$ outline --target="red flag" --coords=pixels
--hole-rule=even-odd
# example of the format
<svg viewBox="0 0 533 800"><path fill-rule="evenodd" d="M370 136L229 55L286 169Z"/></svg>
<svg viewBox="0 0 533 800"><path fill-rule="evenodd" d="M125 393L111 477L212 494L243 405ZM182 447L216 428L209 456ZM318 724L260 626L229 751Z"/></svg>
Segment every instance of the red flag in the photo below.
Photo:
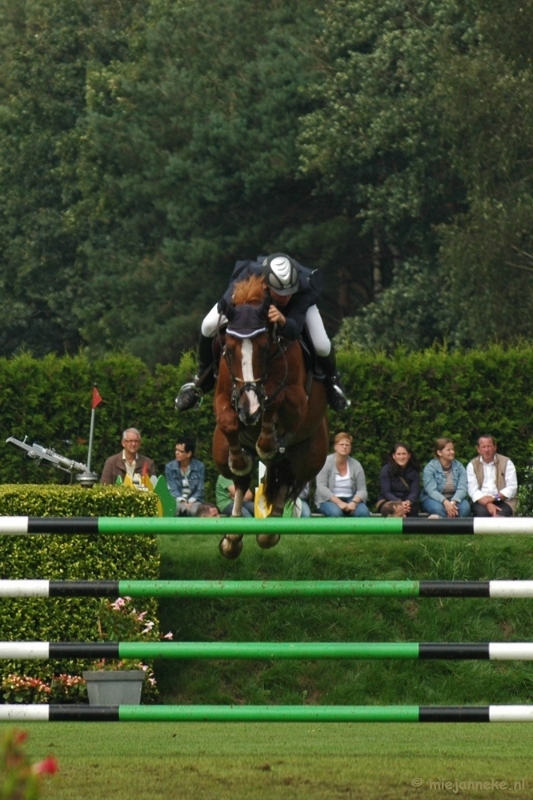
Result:
<svg viewBox="0 0 533 800"><path fill-rule="evenodd" d="M99 393L97 388L96 385L93 387L92 398L92 409L94 409L102 402L102 398Z"/></svg>

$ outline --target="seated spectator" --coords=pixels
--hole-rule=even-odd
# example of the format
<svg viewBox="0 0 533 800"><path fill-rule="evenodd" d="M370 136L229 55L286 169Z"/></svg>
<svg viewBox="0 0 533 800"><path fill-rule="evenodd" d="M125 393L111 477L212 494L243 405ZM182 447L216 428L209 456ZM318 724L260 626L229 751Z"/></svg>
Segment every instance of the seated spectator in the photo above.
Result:
<svg viewBox="0 0 533 800"><path fill-rule="evenodd" d="M403 502L399 500L389 500L384 502L381 506L381 515L384 517L405 517L407 516Z"/></svg>
<svg viewBox="0 0 533 800"><path fill-rule="evenodd" d="M216 505L212 503L203 503L198 506L195 517L220 517L219 511Z"/></svg>
<svg viewBox="0 0 533 800"><path fill-rule="evenodd" d="M142 476L147 475L151 477L156 474L155 466L153 460L138 453L141 445L141 436L137 428L128 428L123 432L121 444L124 450L108 458L105 462L100 480L100 484L115 484L118 477L122 483L126 476L129 476L134 484L140 485Z"/></svg>
<svg viewBox="0 0 533 800"><path fill-rule="evenodd" d="M329 517L340 517L344 516L365 517L369 516L369 510L366 504L367 492L364 472L360 462L350 456L353 438L349 433L341 432L334 437L334 453L328 456L324 466L317 476L316 481L316 503L320 512Z"/></svg>
<svg viewBox="0 0 533 800"><path fill-rule="evenodd" d="M394 501L398 500L402 502L406 516L417 516L419 509L419 497L420 491L419 468L410 447L402 442L397 442L389 454L388 462L382 468L380 474L380 493L377 505L377 511L387 501Z"/></svg>
<svg viewBox="0 0 533 800"><path fill-rule="evenodd" d="M501 516L511 517L516 509L517 479L516 470L513 463L509 458L497 453L497 448L493 435L485 434L479 437L477 446L478 456L467 464L467 475L468 493L473 503L473 517Z"/></svg>
<svg viewBox="0 0 533 800"><path fill-rule="evenodd" d="M471 516L470 504L466 498L467 492L467 484L466 471L462 464L455 459L455 452L453 441L448 438L438 438L435 443L435 457L425 467L423 471L423 490L421 496L422 509L430 515L436 515L442 518L450 518Z"/></svg>
<svg viewBox="0 0 533 800"><path fill-rule="evenodd" d="M194 516L200 504L204 503L204 489L205 471L203 463L194 458L195 442L191 437L180 437L176 443L175 452L176 458L165 466L165 475L170 493L176 500L176 516Z"/></svg>
<svg viewBox="0 0 533 800"><path fill-rule="evenodd" d="M236 488L233 481L219 474L216 484L216 503L221 515L226 516L231 516L233 511ZM242 517L254 517L254 494L250 489L245 493L242 511Z"/></svg>

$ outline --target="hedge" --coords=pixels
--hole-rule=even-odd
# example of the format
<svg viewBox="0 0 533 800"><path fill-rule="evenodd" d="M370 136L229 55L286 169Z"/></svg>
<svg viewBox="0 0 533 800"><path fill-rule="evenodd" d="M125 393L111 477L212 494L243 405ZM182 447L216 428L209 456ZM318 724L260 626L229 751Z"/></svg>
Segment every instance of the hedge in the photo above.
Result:
<svg viewBox="0 0 533 800"><path fill-rule="evenodd" d="M331 434L345 429L354 436L353 454L361 460L366 472L372 503L377 497L379 469L396 439L408 440L422 464L431 458L434 438L445 435L454 439L458 458L465 463L475 455L476 438L483 432L490 432L497 438L500 451L512 458L521 477L528 462L533 431L533 347L527 345L511 348L498 346L465 352L436 349L413 353L399 351L392 356L355 350L338 353L338 359L352 406L341 414L329 413ZM96 382L103 400L96 410L92 468L101 473L105 457L119 451L122 430L130 425L140 428L143 438L142 451L154 459L160 473L172 458L177 435L191 434L197 438L197 456L207 465L206 499L213 499L216 474L211 455L211 441L214 424L211 395L206 398L200 410L176 415L173 405L178 388L194 371L194 359L190 353L184 355L179 366L158 366L152 373L141 361L129 355L117 354L93 362L83 355L59 358L51 355L39 361L26 354L10 359L0 359L0 417L3 421L5 435L37 442L78 461L86 461L90 418L92 384ZM70 477L45 464L39 465L26 457L20 448L5 444L0 463L0 482L67 483Z"/></svg>
<svg viewBox="0 0 533 800"><path fill-rule="evenodd" d="M0 536L0 579L86 580L97 579L156 579L160 577L160 560L155 536L55 535ZM20 485L0 487L0 515L49 516L153 516L157 507L154 494L125 487L96 487L92 488ZM0 610L0 641L98 641L97 613L100 600L96 598L3 598ZM36 676L46 680L59 673L79 674L90 663L85 660L29 661L1 661L0 678L12 673ZM152 620L157 620L157 601L139 599L138 610L147 610Z"/></svg>

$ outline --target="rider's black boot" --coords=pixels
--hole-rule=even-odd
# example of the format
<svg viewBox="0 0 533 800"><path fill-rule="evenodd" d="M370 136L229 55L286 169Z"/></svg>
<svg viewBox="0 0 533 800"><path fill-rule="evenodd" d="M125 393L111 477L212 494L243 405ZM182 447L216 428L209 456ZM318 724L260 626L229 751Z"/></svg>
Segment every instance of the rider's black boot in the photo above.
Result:
<svg viewBox="0 0 533 800"><path fill-rule="evenodd" d="M212 390L215 384L213 346L213 339L202 334L200 336L198 351L198 362L197 373L192 382L187 383L182 386L175 400L175 407L177 411L185 411L194 408L198 408L202 400L204 393Z"/></svg>
<svg viewBox="0 0 533 800"><path fill-rule="evenodd" d="M343 411L352 403L347 397L336 364L335 352L332 348L328 356L324 356L318 357L318 362L324 372L325 378L325 385L328 402L331 408L336 411Z"/></svg>

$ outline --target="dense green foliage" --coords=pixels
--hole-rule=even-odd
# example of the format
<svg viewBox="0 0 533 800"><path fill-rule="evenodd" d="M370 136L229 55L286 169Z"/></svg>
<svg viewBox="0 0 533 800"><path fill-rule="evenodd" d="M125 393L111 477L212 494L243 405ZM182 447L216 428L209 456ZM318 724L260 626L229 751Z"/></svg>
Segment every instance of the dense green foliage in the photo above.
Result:
<svg viewBox="0 0 533 800"><path fill-rule="evenodd" d="M331 434L345 429L354 436L354 454L365 468L372 503L377 498L379 470L395 440L403 439L410 443L422 464L432 457L434 438L444 435L454 438L458 458L465 463L475 455L475 443L481 432L490 432L497 438L500 451L513 459L521 476L530 458L530 443L533 439L533 347L509 348L494 346L487 350L474 350L464 353L433 348L416 354L398 350L394 356L357 350L341 352L339 361L353 406L341 414L330 413ZM0 412L5 434L38 442L80 462L86 462L92 381L96 380L104 401L95 411L96 418L92 466L100 474L106 457L119 451L122 430L132 424L140 429L143 437L142 451L155 460L159 474L172 457L177 434L191 434L197 439L197 456L207 465L206 499L214 499L215 470L211 456L211 442L214 424L211 396L207 396L199 412L175 413L172 407L177 388L194 371L194 360L187 354L178 368L167 365L150 372L137 358L121 354L92 362L83 356L58 358L50 356L40 361L26 355L11 359L0 359ZM0 482L15 483L67 482L70 476L27 458L21 449L5 444L0 467Z"/></svg>
<svg viewBox="0 0 533 800"><path fill-rule="evenodd" d="M530 45L523 32L533 25L531 4L509 5L499 0L487 2L447 0L387 0L378 4L368 0L334 0L326 5L320 48L326 63L325 79L316 83L312 96L322 104L303 120L302 144L306 171L319 171L323 187L344 199L348 212L359 222L363 239L374 250L374 302L359 319L348 320L341 329L344 339L393 351L400 343L416 349L444 339L455 345L484 346L491 340L509 341L532 334L532 220L530 159L533 124L533 68ZM392 281L391 289L379 294Z"/></svg>
<svg viewBox="0 0 533 800"><path fill-rule="evenodd" d="M0 355L11 355L26 347L36 355L74 353L83 345L95 356L122 347L151 365L177 362L182 351L195 343L199 321L223 290L235 260L282 249L326 273L323 313L332 334L346 317L343 338L392 352L397 345L418 349L445 340L454 346L485 346L489 340L509 342L532 335L533 208L530 166L533 131L533 70L528 32L533 24L531 5L489 0L337 0L266 2L262 0L47 0L0 0L0 308L3 320Z"/></svg>
<svg viewBox="0 0 533 800"><path fill-rule="evenodd" d="M96 485L89 490L77 486L27 485L0 485L0 515L4 516L65 517L102 517L106 516L119 517L155 516L157 512L157 500L155 494L127 487Z"/></svg>
<svg viewBox="0 0 533 800"><path fill-rule="evenodd" d="M301 0L280 3L216 0L142 0L132 3L55 0L45 5L34 0L22 4L1 0L0 31L6 50L0 85L0 248L4 255L0 270L5 321L0 353L11 354L24 342L36 353L73 351L83 342L95 353L123 346L153 364L176 360L183 348L196 342L198 322L221 293L236 259L283 248L331 268L334 277L354 245L349 225L335 223L339 205L333 197L314 198L314 180L298 176L297 126L299 117L312 107L306 89L317 67L310 45L320 26L313 7Z"/></svg>
<svg viewBox="0 0 533 800"><path fill-rule="evenodd" d="M151 536L130 537L71 535L49 535L0 536L0 571L2 579L86 580L93 579L158 579L160 561L155 538ZM0 488L0 514L39 516L150 516L154 515L154 499L149 493L123 487L97 487L85 490L80 487L6 486ZM0 641L99 641L98 614L100 601L94 598L3 598L0 614ZM2 660L1 676L16 673L50 679L54 674L65 673L80 675L90 662L78 660L44 661L12 661ZM138 610L147 609L153 620L157 606L154 600L140 601Z"/></svg>

